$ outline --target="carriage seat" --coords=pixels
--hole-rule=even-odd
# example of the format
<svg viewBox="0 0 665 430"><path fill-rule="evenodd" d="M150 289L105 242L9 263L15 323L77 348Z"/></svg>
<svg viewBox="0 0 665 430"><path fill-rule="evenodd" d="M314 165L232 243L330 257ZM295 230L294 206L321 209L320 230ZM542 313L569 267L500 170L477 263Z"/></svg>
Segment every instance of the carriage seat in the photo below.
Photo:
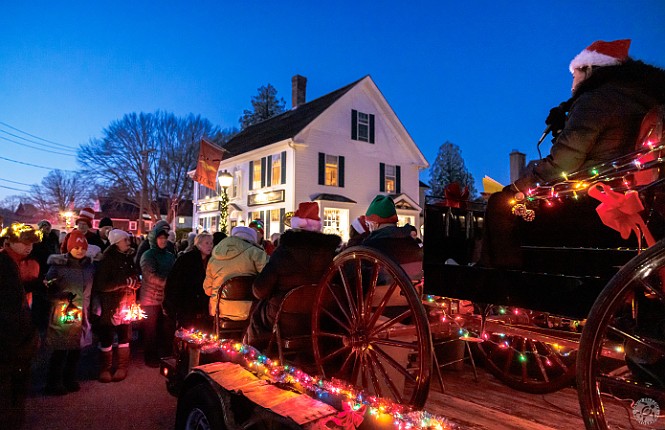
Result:
<svg viewBox="0 0 665 430"><path fill-rule="evenodd" d="M312 334L311 317L318 289L316 284L305 284L297 287L289 291L285 296L281 303L275 318L269 350L271 349L272 345L276 344L280 361L284 362L285 357L296 355L300 358L302 354L311 353L312 349Z"/></svg>
<svg viewBox="0 0 665 430"><path fill-rule="evenodd" d="M256 276L237 276L229 279L221 285L218 294L218 302L216 311L215 326L215 332L218 337L223 337L240 338L246 330L249 324L249 317L256 300L252 293L252 286Z"/></svg>

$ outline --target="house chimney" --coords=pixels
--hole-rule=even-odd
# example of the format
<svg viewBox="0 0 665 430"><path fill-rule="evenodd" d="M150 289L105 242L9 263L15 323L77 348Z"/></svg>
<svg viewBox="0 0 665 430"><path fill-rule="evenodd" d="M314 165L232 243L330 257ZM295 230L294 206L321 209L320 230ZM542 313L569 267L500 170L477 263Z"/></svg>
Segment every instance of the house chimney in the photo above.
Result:
<svg viewBox="0 0 665 430"><path fill-rule="evenodd" d="M306 103L306 88L307 78L300 75L294 75L292 78L292 108L295 108L300 105Z"/></svg>
<svg viewBox="0 0 665 430"><path fill-rule="evenodd" d="M526 164L526 154L522 153L515 149L509 154L510 164L510 179L511 183L516 181L521 175L525 168Z"/></svg>

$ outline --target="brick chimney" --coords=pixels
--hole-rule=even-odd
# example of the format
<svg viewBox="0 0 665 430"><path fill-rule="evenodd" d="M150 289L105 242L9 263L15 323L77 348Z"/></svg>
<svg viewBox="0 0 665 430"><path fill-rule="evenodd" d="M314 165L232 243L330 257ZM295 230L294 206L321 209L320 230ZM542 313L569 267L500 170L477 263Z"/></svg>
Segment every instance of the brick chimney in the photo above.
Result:
<svg viewBox="0 0 665 430"><path fill-rule="evenodd" d="M515 149L509 154L510 164L510 179L511 183L516 181L520 177L526 166L526 154L522 153Z"/></svg>
<svg viewBox="0 0 665 430"><path fill-rule="evenodd" d="M300 75L294 75L292 78L292 108L295 108L300 105L306 103L306 88L307 78Z"/></svg>

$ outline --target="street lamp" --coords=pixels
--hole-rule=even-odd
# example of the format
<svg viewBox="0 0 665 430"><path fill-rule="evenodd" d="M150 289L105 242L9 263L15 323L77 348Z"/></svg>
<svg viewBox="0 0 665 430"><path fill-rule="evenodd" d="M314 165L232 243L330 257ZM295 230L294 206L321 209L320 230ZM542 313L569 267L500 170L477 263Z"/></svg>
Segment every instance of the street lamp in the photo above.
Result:
<svg viewBox="0 0 665 430"><path fill-rule="evenodd" d="M227 191L228 187L232 185L233 181L233 175L228 172L229 171L224 170L218 177L219 184L222 189L221 201L219 206L220 216L220 220L219 231L225 234L228 234L227 230L228 214L228 196Z"/></svg>

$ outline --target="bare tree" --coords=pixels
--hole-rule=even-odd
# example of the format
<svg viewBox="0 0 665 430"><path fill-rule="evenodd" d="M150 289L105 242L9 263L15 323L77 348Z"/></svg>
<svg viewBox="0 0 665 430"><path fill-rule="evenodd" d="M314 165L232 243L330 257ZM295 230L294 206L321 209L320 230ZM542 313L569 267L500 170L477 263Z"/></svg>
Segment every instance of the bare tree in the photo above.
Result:
<svg viewBox="0 0 665 430"><path fill-rule="evenodd" d="M48 173L38 185L32 185L28 201L34 205L39 211L42 216L53 219L57 219L59 213L78 207L88 206L90 202L89 188L87 183L83 177L75 172L66 172L56 169Z"/></svg>
<svg viewBox="0 0 665 430"><path fill-rule="evenodd" d="M213 125L206 119L191 114L184 118L179 118L171 113L158 111L154 113L125 114L122 119L114 121L103 132L103 138L90 140L87 144L82 145L78 153L78 161L82 166L85 175L107 188L114 198L123 203L127 203L140 207L142 183L145 175L146 184L145 201L150 202L145 207L154 222L160 218L158 202L160 198L167 197L173 202L192 198L193 183L185 174L195 167L199 142L202 137L215 136L220 133L219 128ZM170 221L174 215L172 209L166 218ZM143 169L144 156L148 165Z"/></svg>

